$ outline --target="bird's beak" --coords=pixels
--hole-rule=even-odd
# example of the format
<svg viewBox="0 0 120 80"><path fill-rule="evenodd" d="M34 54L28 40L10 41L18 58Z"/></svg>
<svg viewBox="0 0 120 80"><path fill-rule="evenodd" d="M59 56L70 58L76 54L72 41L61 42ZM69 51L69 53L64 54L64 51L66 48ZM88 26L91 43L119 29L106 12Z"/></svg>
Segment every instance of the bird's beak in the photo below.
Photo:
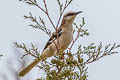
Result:
<svg viewBox="0 0 120 80"><path fill-rule="evenodd" d="M78 11L80 12L76 12L76 15L83 12L84 11Z"/></svg>

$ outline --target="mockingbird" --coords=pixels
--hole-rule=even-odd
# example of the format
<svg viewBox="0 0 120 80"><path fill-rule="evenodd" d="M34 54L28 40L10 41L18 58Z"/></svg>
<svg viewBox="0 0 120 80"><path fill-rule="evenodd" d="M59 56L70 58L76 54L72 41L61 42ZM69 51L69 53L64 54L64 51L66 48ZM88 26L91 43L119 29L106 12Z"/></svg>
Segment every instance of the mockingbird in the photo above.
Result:
<svg viewBox="0 0 120 80"><path fill-rule="evenodd" d="M48 58L49 57L56 55L57 54L58 56L60 52L61 53L62 52L68 47L72 40L73 36L73 29L72 24L77 14L82 13L82 11L77 12L69 11L71 12L67 12L63 17L62 23L60 27L58 29L56 34L56 32L51 36L46 45L44 49L43 48L42 56L41 54L40 58L36 59L30 64L22 70L19 74L19 76L24 76L35 66L42 60L44 60ZM57 46L55 45L58 45L59 49L59 53L58 52Z"/></svg>

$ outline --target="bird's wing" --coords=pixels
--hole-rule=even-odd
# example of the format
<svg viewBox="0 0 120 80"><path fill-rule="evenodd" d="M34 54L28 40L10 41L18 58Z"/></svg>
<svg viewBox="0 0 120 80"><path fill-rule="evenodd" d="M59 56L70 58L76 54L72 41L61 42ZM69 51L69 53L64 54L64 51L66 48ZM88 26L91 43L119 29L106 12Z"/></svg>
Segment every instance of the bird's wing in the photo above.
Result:
<svg viewBox="0 0 120 80"><path fill-rule="evenodd" d="M53 32L52 36L50 38L44 48L43 51L55 40L57 39L57 36L56 32ZM60 27L58 30L58 37L61 36L62 32L62 29Z"/></svg>

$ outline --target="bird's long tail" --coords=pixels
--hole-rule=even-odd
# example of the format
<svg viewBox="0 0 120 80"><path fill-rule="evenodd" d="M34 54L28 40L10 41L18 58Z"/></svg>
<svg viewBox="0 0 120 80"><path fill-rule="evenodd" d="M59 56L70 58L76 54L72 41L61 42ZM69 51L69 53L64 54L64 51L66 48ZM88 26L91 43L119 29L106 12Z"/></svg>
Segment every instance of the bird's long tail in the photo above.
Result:
<svg viewBox="0 0 120 80"><path fill-rule="evenodd" d="M28 72L32 70L32 68L36 66L41 60L42 59L35 59L33 62L26 67L21 71L19 72L19 76L25 76Z"/></svg>

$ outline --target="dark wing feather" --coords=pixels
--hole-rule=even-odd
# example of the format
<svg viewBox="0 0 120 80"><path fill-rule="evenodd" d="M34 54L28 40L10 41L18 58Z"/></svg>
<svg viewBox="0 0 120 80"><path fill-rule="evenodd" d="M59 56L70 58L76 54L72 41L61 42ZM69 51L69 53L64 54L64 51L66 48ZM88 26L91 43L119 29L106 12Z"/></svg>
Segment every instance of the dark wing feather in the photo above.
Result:
<svg viewBox="0 0 120 80"><path fill-rule="evenodd" d="M52 40L56 40L57 38L56 32L54 32L54 33L50 38L44 48L43 51L54 41ZM62 33L62 29L58 29L58 38Z"/></svg>

